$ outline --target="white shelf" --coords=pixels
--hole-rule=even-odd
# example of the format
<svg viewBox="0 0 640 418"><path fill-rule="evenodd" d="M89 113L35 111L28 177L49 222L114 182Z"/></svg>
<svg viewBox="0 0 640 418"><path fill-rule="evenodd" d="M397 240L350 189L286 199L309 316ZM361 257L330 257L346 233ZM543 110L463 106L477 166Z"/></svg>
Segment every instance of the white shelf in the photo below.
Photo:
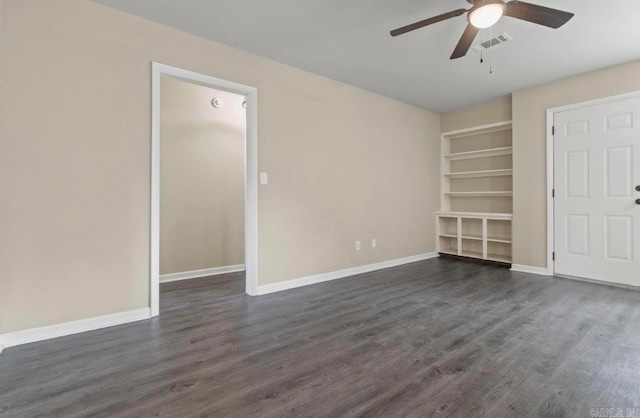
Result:
<svg viewBox="0 0 640 418"><path fill-rule="evenodd" d="M473 258L483 259L483 256L481 252L473 251L469 250L465 250L463 249L460 255L464 257L468 257Z"/></svg>
<svg viewBox="0 0 640 418"><path fill-rule="evenodd" d="M512 122L510 119L509 121L499 122L478 127L467 128L459 130L446 132L441 135L448 139L454 139L465 138L471 136L481 135L487 133L508 130L512 130Z"/></svg>
<svg viewBox="0 0 640 418"><path fill-rule="evenodd" d="M453 250L440 250L439 253L448 255L459 256L478 259L483 259L482 253L476 251L462 250L461 254L459 254ZM493 254L489 254L484 260L510 264L512 263L511 257L503 255Z"/></svg>
<svg viewBox="0 0 640 418"><path fill-rule="evenodd" d="M440 211L435 214L441 217L456 218L460 217L464 218L481 219L486 218L489 220L512 220L513 215L510 213L494 213L472 212L467 212L445 211Z"/></svg>
<svg viewBox="0 0 640 418"><path fill-rule="evenodd" d="M443 174L447 177L451 179L478 178L490 177L507 176L512 176L514 170L510 169L502 169L500 170L492 170L478 171L462 172Z"/></svg>
<svg viewBox="0 0 640 418"><path fill-rule="evenodd" d="M511 239L507 238L495 237L487 237L487 241L490 242L506 244L510 244L512 243Z"/></svg>
<svg viewBox="0 0 640 418"><path fill-rule="evenodd" d="M511 155L513 151L513 147L502 147L500 148L496 148L465 152L449 154L444 155L444 159L445 158L452 161L455 160L461 160L468 159L489 157L505 155Z"/></svg>
<svg viewBox="0 0 640 418"><path fill-rule="evenodd" d="M511 240L507 238L495 237L487 237L487 241L497 243L510 244ZM471 240L482 241L483 237L479 235L470 235L466 234L461 236L462 239ZM445 238L452 238L456 239L458 234L440 233L439 236Z"/></svg>
<svg viewBox="0 0 640 418"><path fill-rule="evenodd" d="M474 235L470 235L466 234L468 235L463 235L460 237L464 240L468 240L481 241L483 240L483 237L482 236Z"/></svg>
<svg viewBox="0 0 640 418"><path fill-rule="evenodd" d="M513 195L513 191L480 191L476 192L447 192L443 194L450 197L509 197Z"/></svg>
<svg viewBox="0 0 640 418"><path fill-rule="evenodd" d="M488 254L487 259L487 260L500 262L505 263L512 263L512 260L510 256L501 255L495 254Z"/></svg>
<svg viewBox="0 0 640 418"><path fill-rule="evenodd" d="M452 249L448 249L444 250L442 249L438 252L444 254L453 255L457 256L458 254L456 250Z"/></svg>

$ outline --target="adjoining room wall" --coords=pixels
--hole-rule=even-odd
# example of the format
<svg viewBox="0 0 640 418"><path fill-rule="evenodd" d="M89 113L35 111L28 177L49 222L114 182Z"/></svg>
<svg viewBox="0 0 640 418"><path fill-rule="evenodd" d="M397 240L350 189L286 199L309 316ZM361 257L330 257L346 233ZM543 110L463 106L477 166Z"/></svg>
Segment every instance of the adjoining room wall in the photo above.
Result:
<svg viewBox="0 0 640 418"><path fill-rule="evenodd" d="M161 77L161 108L160 253L160 275L244 264L244 220L246 112L242 105L243 96L181 81L168 77ZM223 107L215 108L210 104L213 98L221 99Z"/></svg>
<svg viewBox="0 0 640 418"><path fill-rule="evenodd" d="M514 263L534 267L546 267L547 248L546 209L547 202L546 189L546 113L547 109L640 90L640 60L629 63L551 83L537 87L513 93L514 187L513 254Z"/></svg>
<svg viewBox="0 0 640 418"><path fill-rule="evenodd" d="M0 109L0 220L2 226L0 278L9 285L4 332L8 332L149 307L151 61L158 62L257 87L258 91L259 171L269 172L269 184L259 188L259 284L267 284L435 251L433 212L438 208L440 115L105 7L87 0L5 0L2 21L2 63ZM354 240L362 240L362 251L354 251ZM376 237L377 249L368 244Z"/></svg>
<svg viewBox="0 0 640 418"><path fill-rule="evenodd" d="M510 96L506 97L445 113L441 115L441 128L442 132L447 132L499 122L507 121L512 119L512 100Z"/></svg>

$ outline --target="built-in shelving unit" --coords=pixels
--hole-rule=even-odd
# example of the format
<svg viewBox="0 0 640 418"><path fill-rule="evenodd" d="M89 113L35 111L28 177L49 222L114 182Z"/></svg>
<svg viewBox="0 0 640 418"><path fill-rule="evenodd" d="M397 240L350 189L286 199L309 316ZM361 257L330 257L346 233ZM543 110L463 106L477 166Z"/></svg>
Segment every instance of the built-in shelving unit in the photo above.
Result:
<svg viewBox="0 0 640 418"><path fill-rule="evenodd" d="M441 211L436 213L437 227L437 247L439 253L506 263L511 263L512 179L512 143L511 120L442 134L442 159Z"/></svg>

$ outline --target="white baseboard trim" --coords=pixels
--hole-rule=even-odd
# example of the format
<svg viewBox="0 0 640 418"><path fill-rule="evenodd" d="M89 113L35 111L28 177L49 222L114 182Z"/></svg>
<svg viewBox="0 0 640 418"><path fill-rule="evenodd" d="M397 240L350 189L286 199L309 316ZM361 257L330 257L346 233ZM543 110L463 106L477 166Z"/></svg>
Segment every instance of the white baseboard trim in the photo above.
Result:
<svg viewBox="0 0 640 418"><path fill-rule="evenodd" d="M574 276L559 274L555 276L558 278L577 281L589 283L606 286L627 289L636 290L640 290L640 286L620 283L600 280L595 279L583 278Z"/></svg>
<svg viewBox="0 0 640 418"><path fill-rule="evenodd" d="M328 281L339 279L355 275L392 267L420 261L438 257L438 252L433 252L376 263L320 274L264 285L258 286L257 294L262 295L315 284Z"/></svg>
<svg viewBox="0 0 640 418"><path fill-rule="evenodd" d="M66 336L128 323L147 319L151 318L151 312L149 307L135 310L106 315L92 318L84 319L43 327L27 329L0 335L0 351L5 348Z"/></svg>
<svg viewBox="0 0 640 418"><path fill-rule="evenodd" d="M549 272L546 268L538 267L523 265L516 264L512 264L511 270L515 271L546 276L550 276L554 275L550 273Z"/></svg>
<svg viewBox="0 0 640 418"><path fill-rule="evenodd" d="M160 283L164 283L210 276L217 275L234 272L245 271L245 264L240 265L236 265L219 267L183 272L160 275Z"/></svg>

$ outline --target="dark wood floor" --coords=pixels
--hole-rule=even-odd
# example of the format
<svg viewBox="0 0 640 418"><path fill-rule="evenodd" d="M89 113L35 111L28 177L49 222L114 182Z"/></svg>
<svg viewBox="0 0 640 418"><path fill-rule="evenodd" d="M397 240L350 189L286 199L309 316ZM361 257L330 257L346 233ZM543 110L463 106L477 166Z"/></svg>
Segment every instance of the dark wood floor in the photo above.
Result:
<svg viewBox="0 0 640 418"><path fill-rule="evenodd" d="M163 286L161 318L5 350L0 356L0 416L90 416L237 417L327 416L590 417L593 408L636 408L640 415L640 292L511 272L505 268L447 259L436 259L257 298L245 297L241 273Z"/></svg>

